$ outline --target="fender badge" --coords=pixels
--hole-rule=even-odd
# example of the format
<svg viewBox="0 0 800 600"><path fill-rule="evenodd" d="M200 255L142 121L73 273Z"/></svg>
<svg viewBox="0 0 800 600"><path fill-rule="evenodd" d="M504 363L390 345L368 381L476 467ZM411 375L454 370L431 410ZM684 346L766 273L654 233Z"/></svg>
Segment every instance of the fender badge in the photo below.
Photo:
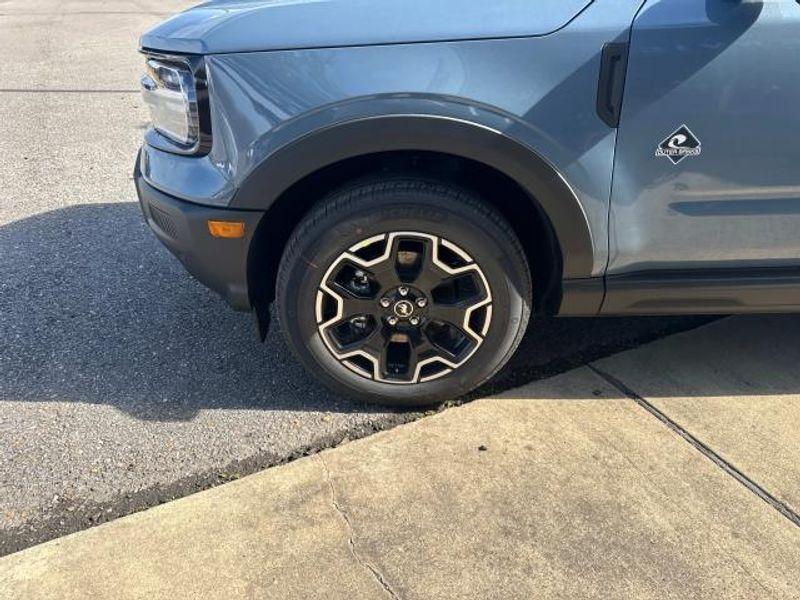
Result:
<svg viewBox="0 0 800 600"><path fill-rule="evenodd" d="M685 123L660 143L655 152L656 157L666 156L675 166L689 156L696 156L701 154L701 142L692 132Z"/></svg>

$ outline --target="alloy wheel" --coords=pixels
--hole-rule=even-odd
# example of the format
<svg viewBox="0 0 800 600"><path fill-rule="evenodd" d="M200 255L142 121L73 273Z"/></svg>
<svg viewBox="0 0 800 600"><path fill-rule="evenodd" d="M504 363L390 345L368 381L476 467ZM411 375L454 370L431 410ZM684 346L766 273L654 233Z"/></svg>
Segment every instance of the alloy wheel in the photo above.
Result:
<svg viewBox="0 0 800 600"><path fill-rule="evenodd" d="M329 351L344 366L366 378L385 383L412 384L433 380L453 372L473 356L484 340L490 328L492 315L492 296L488 282L480 266L461 247L441 237L420 232L391 232L370 237L354 245L337 257L326 271L318 288L315 307L318 332Z"/></svg>

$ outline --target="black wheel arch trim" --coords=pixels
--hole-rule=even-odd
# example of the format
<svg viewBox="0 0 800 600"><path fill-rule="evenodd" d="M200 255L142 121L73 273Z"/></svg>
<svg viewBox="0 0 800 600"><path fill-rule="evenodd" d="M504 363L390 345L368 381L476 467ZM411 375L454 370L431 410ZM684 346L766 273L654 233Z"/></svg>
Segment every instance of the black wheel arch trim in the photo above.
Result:
<svg viewBox="0 0 800 600"><path fill-rule="evenodd" d="M231 203L231 208L266 210L290 187L318 170L350 158L389 151L415 151L440 152L480 162L510 177L537 202L549 219L558 239L562 256L564 279L590 278L594 259L592 238L587 219L579 201L567 183L552 166L528 146L501 132L478 123L435 115L404 114L359 118L325 127L302 136L271 153L245 179Z"/></svg>

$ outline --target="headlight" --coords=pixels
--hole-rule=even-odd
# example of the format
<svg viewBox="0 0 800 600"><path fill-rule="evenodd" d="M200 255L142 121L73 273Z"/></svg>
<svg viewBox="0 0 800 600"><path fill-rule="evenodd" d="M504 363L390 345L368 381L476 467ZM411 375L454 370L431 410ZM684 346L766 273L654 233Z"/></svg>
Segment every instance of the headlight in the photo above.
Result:
<svg viewBox="0 0 800 600"><path fill-rule="evenodd" d="M189 58L155 57L151 56L146 59L146 72L141 79L142 95L149 108L154 129L176 145L175 151L191 154L207 152L210 146L210 128L209 124L207 92L204 67L201 58L194 57Z"/></svg>

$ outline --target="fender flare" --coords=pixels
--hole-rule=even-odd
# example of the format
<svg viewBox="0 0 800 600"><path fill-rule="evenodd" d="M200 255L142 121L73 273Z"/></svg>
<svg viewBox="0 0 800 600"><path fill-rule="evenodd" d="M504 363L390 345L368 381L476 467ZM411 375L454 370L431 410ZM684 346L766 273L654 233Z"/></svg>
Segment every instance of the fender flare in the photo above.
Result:
<svg viewBox="0 0 800 600"><path fill-rule="evenodd" d="M588 221L578 199L568 184L550 164L529 147L500 131L488 126L456 118L432 115L404 114L372 116L334 124L308 133L272 152L246 177L231 203L231 208L266 211L292 185L320 169L350 158L387 151L434 151L474 160L505 174L522 187L550 219L560 246L563 264L562 279L577 279L591 277L593 262L593 243Z"/></svg>

